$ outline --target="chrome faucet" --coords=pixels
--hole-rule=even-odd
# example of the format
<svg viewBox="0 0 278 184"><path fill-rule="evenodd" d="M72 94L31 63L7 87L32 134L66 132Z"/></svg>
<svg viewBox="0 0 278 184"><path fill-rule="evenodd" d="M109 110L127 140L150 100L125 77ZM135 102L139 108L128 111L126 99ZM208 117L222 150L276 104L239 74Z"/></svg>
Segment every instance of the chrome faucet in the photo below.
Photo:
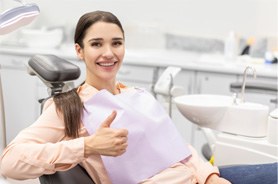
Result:
<svg viewBox="0 0 278 184"><path fill-rule="evenodd" d="M252 71L254 80L256 77L256 71L253 67L249 66L247 66L244 71L242 86L241 93L241 102L244 102L245 101L244 97L245 91L246 79L248 70Z"/></svg>

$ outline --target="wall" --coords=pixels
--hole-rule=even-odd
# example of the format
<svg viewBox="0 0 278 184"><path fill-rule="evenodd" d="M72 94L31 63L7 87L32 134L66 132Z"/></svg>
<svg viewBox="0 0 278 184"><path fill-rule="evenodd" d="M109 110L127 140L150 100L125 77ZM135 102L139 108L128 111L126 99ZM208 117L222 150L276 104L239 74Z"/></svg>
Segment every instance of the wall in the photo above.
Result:
<svg viewBox="0 0 278 184"><path fill-rule="evenodd" d="M225 38L230 30L236 31L240 36L247 37L251 36L260 37L278 37L278 5L277 0L162 0L142 0L138 1L134 0L84 0L80 1L76 0L61 0L57 1L51 0L26 0L26 2L33 2L39 5L41 12L40 17L31 25L35 27L48 26L65 26L67 30L67 35L72 35L73 28L81 14L85 12L99 9L110 11L117 15L122 22L126 30L128 44L132 47L164 47L163 37L164 33L173 33L181 35L190 35L214 38ZM4 8L11 7L11 4L15 5L18 4L9 0L4 0Z"/></svg>

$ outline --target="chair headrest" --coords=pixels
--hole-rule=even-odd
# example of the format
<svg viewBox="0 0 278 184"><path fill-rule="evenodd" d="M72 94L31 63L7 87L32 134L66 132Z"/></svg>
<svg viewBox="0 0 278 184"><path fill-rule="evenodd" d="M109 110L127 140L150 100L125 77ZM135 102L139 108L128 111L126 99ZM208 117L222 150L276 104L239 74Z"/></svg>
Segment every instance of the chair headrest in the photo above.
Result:
<svg viewBox="0 0 278 184"><path fill-rule="evenodd" d="M66 60L61 58L54 55L36 55L32 57L31 57L29 61L28 60L29 69L30 69L37 75L42 79L48 82L60 82L71 81L79 78L80 74L80 70L78 66Z"/></svg>

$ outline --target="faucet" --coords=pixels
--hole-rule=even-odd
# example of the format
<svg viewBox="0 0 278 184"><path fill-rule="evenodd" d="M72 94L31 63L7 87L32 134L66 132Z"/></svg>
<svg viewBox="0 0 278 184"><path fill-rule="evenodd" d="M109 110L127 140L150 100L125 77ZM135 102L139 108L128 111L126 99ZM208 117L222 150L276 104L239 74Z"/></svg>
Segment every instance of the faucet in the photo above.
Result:
<svg viewBox="0 0 278 184"><path fill-rule="evenodd" d="M241 93L241 102L244 102L245 101L244 97L245 91L246 79L248 70L252 71L254 80L256 77L256 71L253 67L249 66L247 66L244 71L242 86Z"/></svg>

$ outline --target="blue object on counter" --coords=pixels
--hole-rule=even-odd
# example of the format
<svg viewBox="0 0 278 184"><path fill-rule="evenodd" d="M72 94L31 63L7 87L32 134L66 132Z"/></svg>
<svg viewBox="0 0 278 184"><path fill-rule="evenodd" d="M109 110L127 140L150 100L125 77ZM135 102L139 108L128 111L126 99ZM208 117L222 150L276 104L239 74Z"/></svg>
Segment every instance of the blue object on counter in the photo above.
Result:
<svg viewBox="0 0 278 184"><path fill-rule="evenodd" d="M277 64L278 60L275 56L272 60L269 60L265 59L265 64Z"/></svg>

